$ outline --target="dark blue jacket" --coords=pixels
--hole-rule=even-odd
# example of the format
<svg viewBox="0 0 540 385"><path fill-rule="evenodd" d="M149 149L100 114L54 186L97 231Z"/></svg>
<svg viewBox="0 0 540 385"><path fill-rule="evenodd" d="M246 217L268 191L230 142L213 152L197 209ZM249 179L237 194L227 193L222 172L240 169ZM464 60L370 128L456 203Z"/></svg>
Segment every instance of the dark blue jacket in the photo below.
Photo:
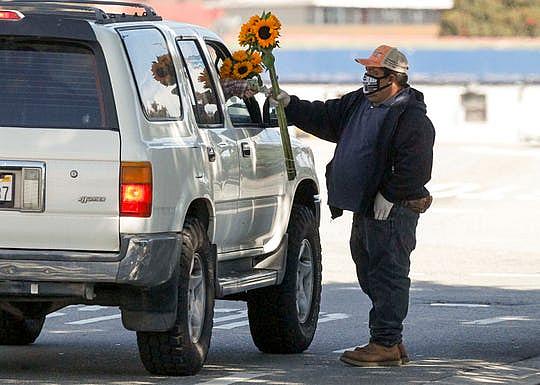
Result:
<svg viewBox="0 0 540 385"><path fill-rule="evenodd" d="M355 163L349 165L335 164L335 157L327 167L327 181L329 200L333 218L340 216L343 210L349 210L369 216L373 216L373 203L378 190L388 200L394 203L426 197L429 193L425 186L431 178L435 132L433 125L426 115L426 106L421 92L411 88L407 90L406 97L400 97L389 109L373 143L373 167L365 183L365 187L361 193L347 188L336 188L336 180L343 179L345 167L355 168ZM339 99L335 99L324 102L317 101L313 102L304 101L293 95L286 111L288 121L303 130L325 140L337 143L340 152L356 151L356 143L366 140L362 136L367 131L350 127L360 121L355 114L362 113L363 109L358 107L364 103L369 103L361 89L345 95ZM347 140L341 140L343 132L347 132ZM347 178L352 173L346 169Z"/></svg>

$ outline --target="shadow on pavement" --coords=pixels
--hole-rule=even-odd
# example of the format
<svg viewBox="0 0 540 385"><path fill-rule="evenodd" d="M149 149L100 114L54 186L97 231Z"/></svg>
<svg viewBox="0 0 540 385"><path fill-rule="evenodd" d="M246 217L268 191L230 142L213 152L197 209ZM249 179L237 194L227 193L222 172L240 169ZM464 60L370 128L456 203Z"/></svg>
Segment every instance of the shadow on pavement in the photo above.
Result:
<svg viewBox="0 0 540 385"><path fill-rule="evenodd" d="M363 369L346 366L338 361L339 355L336 351L367 342L368 337L367 316L370 307L367 299L355 284L325 284L321 311L328 313L347 313L348 318L320 324L313 344L306 354L289 356L260 354L252 342L248 327L231 330L214 330L213 342L206 367L199 376L181 379L151 376L147 374L139 360L134 333L125 331L116 323L81 330L77 333L56 334L46 330L35 345L26 347L0 347L0 384L71 384L144 385L176 383L188 384L205 383L217 378L230 378L216 383L227 384L236 382L266 384L349 384L358 383L381 384L424 383L434 381L449 383L509 383L518 379L529 379L540 373L540 301L540 290L509 290L497 288L470 286L447 286L434 283L415 281L413 286L409 316L406 321L404 336L414 363L400 368ZM241 303L222 303L228 307L244 307Z"/></svg>

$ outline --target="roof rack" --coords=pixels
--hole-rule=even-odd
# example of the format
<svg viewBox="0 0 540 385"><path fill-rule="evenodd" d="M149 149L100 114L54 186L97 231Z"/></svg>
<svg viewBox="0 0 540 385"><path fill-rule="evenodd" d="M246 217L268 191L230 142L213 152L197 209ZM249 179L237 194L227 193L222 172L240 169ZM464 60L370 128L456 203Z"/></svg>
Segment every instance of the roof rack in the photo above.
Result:
<svg viewBox="0 0 540 385"><path fill-rule="evenodd" d="M162 17L158 15L154 9L147 4L120 1L98 0L94 1L80 0L0 0L0 7L13 6L19 8L24 8L30 12L50 14L63 14L85 18L94 18L98 24L105 24L122 22L145 21L161 21ZM137 8L144 11L139 15L136 11L134 14L118 13L108 13L96 6L102 5Z"/></svg>

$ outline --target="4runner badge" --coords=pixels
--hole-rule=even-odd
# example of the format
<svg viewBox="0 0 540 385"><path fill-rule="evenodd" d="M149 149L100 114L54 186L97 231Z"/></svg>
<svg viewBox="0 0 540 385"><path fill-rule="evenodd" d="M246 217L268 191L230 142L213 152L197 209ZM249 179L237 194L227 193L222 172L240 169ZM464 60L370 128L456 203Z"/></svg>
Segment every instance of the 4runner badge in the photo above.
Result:
<svg viewBox="0 0 540 385"><path fill-rule="evenodd" d="M95 202L104 202L106 201L106 197L90 196L83 196L78 199L78 200L80 203L85 204Z"/></svg>

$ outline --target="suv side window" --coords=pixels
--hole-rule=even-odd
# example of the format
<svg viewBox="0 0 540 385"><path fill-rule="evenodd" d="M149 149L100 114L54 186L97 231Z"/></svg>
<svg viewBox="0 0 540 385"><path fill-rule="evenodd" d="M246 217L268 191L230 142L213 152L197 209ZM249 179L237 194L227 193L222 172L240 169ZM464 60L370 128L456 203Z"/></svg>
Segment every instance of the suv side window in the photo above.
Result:
<svg viewBox="0 0 540 385"><path fill-rule="evenodd" d="M223 126L224 121L213 82L208 66L197 42L193 40L178 40L178 46L186 67L191 84L193 93L192 102L196 117L197 123L201 126Z"/></svg>
<svg viewBox="0 0 540 385"><path fill-rule="evenodd" d="M221 81L226 101L226 107L233 124L238 126L255 125L261 123L260 114L260 110L257 103L254 98L252 98L245 100L239 96L234 94L235 88L235 81L227 79ZM226 49L220 43L214 42L207 42L207 47L218 74L224 59L229 56Z"/></svg>
<svg viewBox="0 0 540 385"><path fill-rule="evenodd" d="M181 118L182 112L180 98L178 92L178 83L176 73L171 54L168 50L166 40L159 30L152 28L141 28L129 30L118 30L122 38L129 58L144 112L147 118L152 121L167 120L175 120Z"/></svg>

